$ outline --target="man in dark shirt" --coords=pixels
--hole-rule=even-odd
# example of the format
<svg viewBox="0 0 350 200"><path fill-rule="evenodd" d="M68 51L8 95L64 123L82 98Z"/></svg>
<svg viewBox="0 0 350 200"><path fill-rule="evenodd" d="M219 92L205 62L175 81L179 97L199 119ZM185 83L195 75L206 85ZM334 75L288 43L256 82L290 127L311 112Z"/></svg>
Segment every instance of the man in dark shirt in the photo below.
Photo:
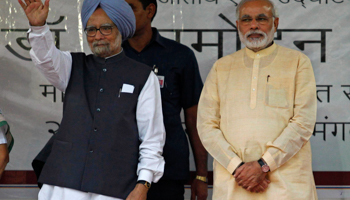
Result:
<svg viewBox="0 0 350 200"><path fill-rule="evenodd" d="M193 180L191 199L205 200L207 196L207 153L201 143L197 133L196 124L197 106L203 85L200 76L197 61L192 50L185 46L172 40L167 39L161 36L156 28L151 28L151 23L157 11L157 4L156 0L126 0L133 9L136 19L136 31L133 37L123 43L122 46L127 56L145 64L152 68L157 75L160 83L164 121L166 132L166 142L164 148L163 155L165 159L165 170L162 179L156 184L153 183L146 199L153 200L157 199L161 200L184 199L184 184L189 176L189 152L187 139L182 126L180 114L181 110L184 109L186 130L193 150L195 160L197 177Z"/></svg>

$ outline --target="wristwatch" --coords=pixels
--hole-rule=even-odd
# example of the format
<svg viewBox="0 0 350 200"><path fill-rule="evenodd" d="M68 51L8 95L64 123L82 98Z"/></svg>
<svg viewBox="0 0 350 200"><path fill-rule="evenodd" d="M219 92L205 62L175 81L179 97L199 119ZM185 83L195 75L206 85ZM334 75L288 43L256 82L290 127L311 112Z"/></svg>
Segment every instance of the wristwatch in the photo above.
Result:
<svg viewBox="0 0 350 200"><path fill-rule="evenodd" d="M270 171L270 167L261 159L259 159L258 162L260 165L263 172L266 173Z"/></svg>
<svg viewBox="0 0 350 200"><path fill-rule="evenodd" d="M196 179L206 183L208 183L208 181L207 177L203 176L201 176L197 175L196 178Z"/></svg>
<svg viewBox="0 0 350 200"><path fill-rule="evenodd" d="M143 185L148 189L150 189L151 185L152 184L148 182L143 180L140 180L136 182L139 183Z"/></svg>

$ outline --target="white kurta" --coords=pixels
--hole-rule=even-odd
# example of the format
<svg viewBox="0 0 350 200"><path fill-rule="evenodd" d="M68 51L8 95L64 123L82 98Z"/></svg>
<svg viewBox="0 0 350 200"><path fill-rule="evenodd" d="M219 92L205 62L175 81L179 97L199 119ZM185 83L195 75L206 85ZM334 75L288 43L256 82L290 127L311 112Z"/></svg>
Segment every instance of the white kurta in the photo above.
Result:
<svg viewBox="0 0 350 200"><path fill-rule="evenodd" d="M302 53L273 44L272 46L256 53L246 48L218 60L214 65L207 78L198 106L198 131L203 144L214 159L214 183L213 200L247 199L252 200L286 200L290 199L311 200L317 199L316 190L312 173L310 140L316 120L316 86L313 71L310 60ZM271 182L266 192L259 194L249 192L238 186L233 177L232 173L242 161L246 162L255 161L262 157L267 163L272 171L268 173L268 178Z"/></svg>

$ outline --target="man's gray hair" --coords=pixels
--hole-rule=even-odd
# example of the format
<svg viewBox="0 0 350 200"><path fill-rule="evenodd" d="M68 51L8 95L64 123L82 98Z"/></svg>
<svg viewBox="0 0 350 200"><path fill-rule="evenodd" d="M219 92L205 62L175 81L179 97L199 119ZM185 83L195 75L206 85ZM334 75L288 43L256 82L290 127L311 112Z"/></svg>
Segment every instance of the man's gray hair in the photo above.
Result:
<svg viewBox="0 0 350 200"><path fill-rule="evenodd" d="M236 10L236 17L237 21L239 19L240 9L246 2L254 1L258 1L256 0L241 0L239 4L237 5ZM276 7L272 1L270 0L264 0L268 2L272 5L272 14L274 18L278 18L279 16L278 11Z"/></svg>

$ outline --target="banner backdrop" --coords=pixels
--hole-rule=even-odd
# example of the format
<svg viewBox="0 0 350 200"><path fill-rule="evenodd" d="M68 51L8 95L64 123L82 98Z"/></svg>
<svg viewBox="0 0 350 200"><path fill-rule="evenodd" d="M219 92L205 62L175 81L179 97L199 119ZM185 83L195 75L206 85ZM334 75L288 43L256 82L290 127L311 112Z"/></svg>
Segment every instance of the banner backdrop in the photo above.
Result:
<svg viewBox="0 0 350 200"><path fill-rule="evenodd" d="M318 112L315 131L311 139L313 155L313 171L318 172L344 172L345 176L350 169L350 144L350 72L349 68L350 58L350 4L349 0L273 0L279 11L280 17L280 23L274 40L277 44L301 51L311 59L315 74L317 86ZM11 160L5 170L31 170L31 161L52 135L59 128L62 112L62 101L64 94L52 86L35 67L29 56L30 45L25 37L29 26L28 21L22 9L16 0L0 0L0 106L11 127L15 142L11 155ZM204 82L209 71L216 60L221 57L232 53L244 47L239 40L236 25L235 9L240 0L158 0L158 11L153 23L159 30L161 35L178 41L188 46L194 51L199 63L201 75ZM84 35L80 17L80 11L83 0L51 0L48 21L58 49L65 51L81 51L90 52ZM350 185L350 181L331 183L323 179L325 185ZM208 170L212 170L211 161ZM192 164L191 169L195 170Z"/></svg>

